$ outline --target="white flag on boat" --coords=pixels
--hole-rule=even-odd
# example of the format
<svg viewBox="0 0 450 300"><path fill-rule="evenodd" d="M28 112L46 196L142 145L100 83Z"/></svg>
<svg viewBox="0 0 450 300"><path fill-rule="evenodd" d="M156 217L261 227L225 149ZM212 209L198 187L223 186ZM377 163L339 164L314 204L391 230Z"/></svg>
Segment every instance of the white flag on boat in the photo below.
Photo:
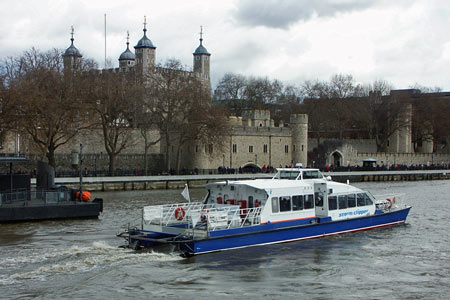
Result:
<svg viewBox="0 0 450 300"><path fill-rule="evenodd" d="M185 187L182 193L181 193L184 198L189 202L190 202L190 198L189 193L188 186L189 185L185 184Z"/></svg>

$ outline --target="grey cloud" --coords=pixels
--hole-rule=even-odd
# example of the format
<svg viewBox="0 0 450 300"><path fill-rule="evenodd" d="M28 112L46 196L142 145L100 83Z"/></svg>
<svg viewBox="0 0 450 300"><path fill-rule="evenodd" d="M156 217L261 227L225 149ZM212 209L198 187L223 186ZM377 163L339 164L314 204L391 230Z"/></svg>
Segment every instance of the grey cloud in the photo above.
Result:
<svg viewBox="0 0 450 300"><path fill-rule="evenodd" d="M364 9L374 5L378 2L374 0L325 0L321 1L301 0L239 0L235 14L235 19L240 23L251 26L262 26L276 28L286 28L299 21L305 21L309 19L314 15L321 17L327 17L340 13Z"/></svg>

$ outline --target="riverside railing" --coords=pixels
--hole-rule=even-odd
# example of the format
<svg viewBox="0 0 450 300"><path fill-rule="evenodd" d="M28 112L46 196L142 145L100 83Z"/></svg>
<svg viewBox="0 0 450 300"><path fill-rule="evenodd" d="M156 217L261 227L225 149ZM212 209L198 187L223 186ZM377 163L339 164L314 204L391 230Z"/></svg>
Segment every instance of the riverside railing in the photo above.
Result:
<svg viewBox="0 0 450 300"><path fill-rule="evenodd" d="M31 191L24 189L20 189L18 190L12 190L4 191L0 192L0 206L7 205L22 205L26 206L32 202L40 205L45 204L55 204L70 201L71 199L71 191L67 190L43 190Z"/></svg>

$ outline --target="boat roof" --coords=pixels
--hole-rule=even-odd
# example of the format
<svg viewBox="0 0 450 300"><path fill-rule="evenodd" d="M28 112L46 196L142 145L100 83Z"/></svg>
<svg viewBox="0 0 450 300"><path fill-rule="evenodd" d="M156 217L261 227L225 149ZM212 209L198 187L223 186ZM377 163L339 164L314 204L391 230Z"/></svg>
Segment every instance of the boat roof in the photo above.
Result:
<svg viewBox="0 0 450 300"><path fill-rule="evenodd" d="M291 171L295 172L306 171L319 171L319 169L311 168L276 168L277 171Z"/></svg>
<svg viewBox="0 0 450 300"><path fill-rule="evenodd" d="M332 181L328 181L323 179L311 180L299 180L277 179L257 179L253 180L249 180L231 181L219 182L207 184L207 187L220 186L226 185L241 186L246 186L261 190L270 191L268 190L291 189L306 187L310 187L313 186L315 182L326 182L329 188L335 189L337 193L343 192L356 191L360 191L360 189L350 185L342 183Z"/></svg>
<svg viewBox="0 0 450 300"><path fill-rule="evenodd" d="M262 179L256 179L254 180L243 180L237 181L219 182L215 184L210 184L213 185L243 185L251 187L258 189L274 189L289 188L305 186L310 186L310 183L304 182L305 181L284 180Z"/></svg>

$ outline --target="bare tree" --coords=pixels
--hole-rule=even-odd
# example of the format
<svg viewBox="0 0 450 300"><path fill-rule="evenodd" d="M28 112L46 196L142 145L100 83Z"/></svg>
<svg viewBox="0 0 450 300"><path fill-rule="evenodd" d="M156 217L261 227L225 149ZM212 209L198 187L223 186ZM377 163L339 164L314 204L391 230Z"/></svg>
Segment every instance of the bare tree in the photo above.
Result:
<svg viewBox="0 0 450 300"><path fill-rule="evenodd" d="M355 87L353 79L353 76L349 74L336 74L331 77L329 84L330 97L335 98L340 98L338 99L346 98L350 97L354 95Z"/></svg>
<svg viewBox="0 0 450 300"><path fill-rule="evenodd" d="M16 103L12 92L7 85L6 81L7 79L3 69L0 69L0 133L4 133L8 130L13 128L15 123L14 118L15 120L15 115Z"/></svg>
<svg viewBox="0 0 450 300"><path fill-rule="evenodd" d="M281 82L277 80L272 81L267 78L259 77L260 78L251 77L248 79L248 83L245 92L246 99L248 103L248 108L253 109L267 109L268 105L276 102L276 101L280 96L283 87Z"/></svg>
<svg viewBox="0 0 450 300"><path fill-rule="evenodd" d="M245 88L247 85L247 80L245 76L237 74L230 73L226 73L222 78L218 84L214 94L215 101L232 100L242 100L245 96Z"/></svg>
<svg viewBox="0 0 450 300"><path fill-rule="evenodd" d="M139 120L138 125L140 133L144 141L144 175L148 175L148 155L150 148L155 145L161 141L161 136L159 133L155 135L155 133L158 129L158 120L154 120L152 114L142 111L139 115ZM147 102L144 102L142 108L145 109Z"/></svg>
<svg viewBox="0 0 450 300"><path fill-rule="evenodd" d="M438 150L438 148L436 148L439 144L444 145L447 143L447 139L450 135L450 118L447 117L450 110L450 102L441 96L431 93L429 94L422 94L422 96L414 102L414 108L412 129L413 133L413 141L416 147L420 146L425 142L433 142L434 147L433 151Z"/></svg>
<svg viewBox="0 0 450 300"><path fill-rule="evenodd" d="M150 96L148 102L147 109L157 121L161 134L164 145L166 164L167 171L173 168L180 169L181 148L189 141L203 139L208 139L211 141L222 131L215 128L222 126L228 122L222 122L218 115L212 114L211 101L209 94L202 83L201 79L197 77L195 73L187 72L186 68L178 61L172 59L157 68L155 73L150 74L149 83ZM175 164L171 160L171 154L172 150L175 154Z"/></svg>
<svg viewBox="0 0 450 300"><path fill-rule="evenodd" d="M385 80L381 79L376 79L372 84L368 86L368 90L366 94L366 96L370 95L370 93L378 93L382 96L385 96L390 94L391 90L395 89L394 88L392 84Z"/></svg>
<svg viewBox="0 0 450 300"><path fill-rule="evenodd" d="M329 86L327 82L322 82L318 80L305 80L300 86L300 94L303 99L309 99L328 98L330 97L330 93Z"/></svg>
<svg viewBox="0 0 450 300"><path fill-rule="evenodd" d="M56 49L45 52L41 52L33 48L24 52L22 56L14 58L10 57L3 62L3 69L5 73L4 81L9 94L10 100L14 100L16 107L16 118L18 129L29 134L32 139L51 166L55 167L55 150L70 141L78 132L80 112L83 108L79 103L78 86L79 82L76 76L69 81L64 78L61 51Z"/></svg>
<svg viewBox="0 0 450 300"><path fill-rule="evenodd" d="M435 93L442 92L442 88L437 86L434 87L430 87L424 86L418 83L415 83L415 84L409 87L409 88L419 90L422 92L420 93Z"/></svg>
<svg viewBox="0 0 450 300"><path fill-rule="evenodd" d="M89 88L85 89L85 100L91 110L95 114L90 126L95 128L100 127L102 131L103 135L105 149L109 156L109 172L112 177L115 173L115 164L117 155L121 153L126 148L133 145L132 132L135 123L137 104L142 96L142 86L136 83L136 77L134 71L124 72L117 72L113 69L87 73L85 79Z"/></svg>
<svg viewBox="0 0 450 300"><path fill-rule="evenodd" d="M215 101L222 102L226 103L232 113L239 116L243 113L242 112L246 107L247 103L245 94L248 80L245 76L237 74L230 73L226 73L220 81L217 86L214 92L214 97Z"/></svg>

